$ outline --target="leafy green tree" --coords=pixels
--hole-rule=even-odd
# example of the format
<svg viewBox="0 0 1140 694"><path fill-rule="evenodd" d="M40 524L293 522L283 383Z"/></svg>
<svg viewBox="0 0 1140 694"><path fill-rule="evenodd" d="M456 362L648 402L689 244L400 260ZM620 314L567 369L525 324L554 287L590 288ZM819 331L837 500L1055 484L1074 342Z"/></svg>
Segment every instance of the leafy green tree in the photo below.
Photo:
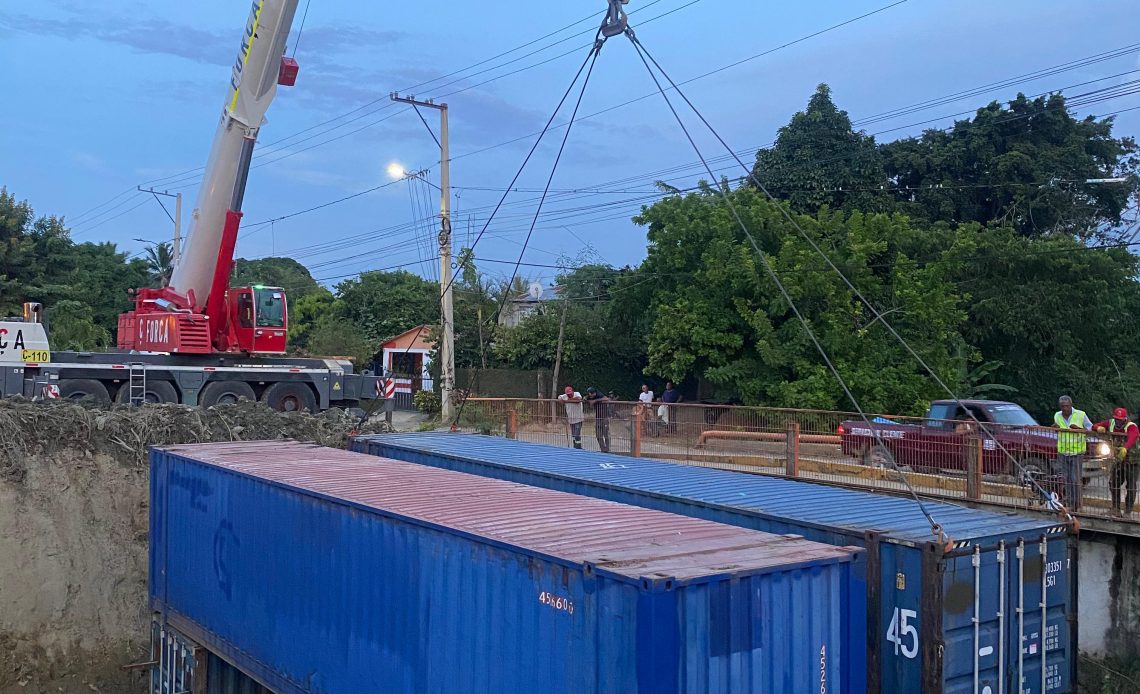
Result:
<svg viewBox="0 0 1140 694"><path fill-rule="evenodd" d="M311 354L318 356L351 358L358 367L366 366L371 360L377 349L376 345L365 338L359 328L347 320L330 315L323 315L312 328L308 338L307 351Z"/></svg>
<svg viewBox="0 0 1140 694"><path fill-rule="evenodd" d="M391 337L416 326L439 322L439 285L407 271L383 272L365 272L358 277L341 282L336 288L337 300L334 305L334 313L338 317L351 322L361 330L362 335L378 348L381 340Z"/></svg>
<svg viewBox="0 0 1140 694"><path fill-rule="evenodd" d="M290 303L288 341L291 347L304 351L309 348L309 340L317 323L325 316L329 315L333 312L335 300L332 292L323 290L296 298L289 298Z"/></svg>
<svg viewBox="0 0 1140 694"><path fill-rule="evenodd" d="M657 284L649 306L653 319L648 347L650 372L679 382L692 375L749 404L844 409L850 406L798 321L761 264L758 256L726 209L720 195L708 187L701 192L667 198L644 210L636 221L648 227L649 251L640 271L655 276ZM755 190L745 187L729 193L740 215L812 329L863 406L876 411L915 412L940 393L869 309L858 301L789 224L780 210ZM900 217L822 211L817 217L799 216L799 223L867 297L943 378L952 379L955 350L965 315L961 297L945 280L941 266L922 267L904 252L912 237L922 234Z"/></svg>
<svg viewBox="0 0 1140 694"><path fill-rule="evenodd" d="M1002 362L989 377L1018 390L1017 400L1039 419L1052 415L1059 395L1069 393L1088 411L1101 414L1122 403L1135 409L1140 395L1140 284L1135 280L1140 269L1138 258L1124 249L1091 249L1066 234L1037 239L1024 237L1011 229L984 229L972 224L961 229L939 263L946 280L969 289L968 320L961 327L962 336L985 361Z"/></svg>
<svg viewBox="0 0 1140 694"><path fill-rule="evenodd" d="M1030 99L1021 95L1004 107L996 102L979 109L973 118L956 122L950 130L929 130L919 137L898 140L880 147L888 175L896 186L914 188L909 199L899 198L898 208L912 216L934 222L997 224L1013 226L1022 235L1036 237L1060 232L1083 238L1106 235L1110 229L1118 225L1131 197L1140 189L1140 157L1133 137L1113 138L1113 119L1074 118L1067 110L1064 96L1057 94ZM1125 176L1124 183L1084 183L1088 179L1101 179Z"/></svg>
<svg viewBox="0 0 1140 694"><path fill-rule="evenodd" d="M879 190L887 181L882 159L873 137L854 131L847 113L837 108L832 99L830 89L826 84L820 84L810 99L805 111L796 113L788 124L780 129L774 148L758 150L753 176L775 196L788 202L792 210L811 214L825 205L833 209L876 211L885 209L890 202Z"/></svg>
<svg viewBox="0 0 1140 694"><path fill-rule="evenodd" d="M57 351L105 351L111 348L111 333L92 319L89 307L81 302L73 300L62 300L49 307L45 316L51 348Z"/></svg>

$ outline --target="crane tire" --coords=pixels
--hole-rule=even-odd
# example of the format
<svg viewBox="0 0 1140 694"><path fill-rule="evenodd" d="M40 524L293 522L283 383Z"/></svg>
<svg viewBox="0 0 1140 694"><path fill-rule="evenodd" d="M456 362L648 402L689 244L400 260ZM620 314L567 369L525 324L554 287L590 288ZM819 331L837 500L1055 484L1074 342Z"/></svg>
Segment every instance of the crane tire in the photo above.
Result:
<svg viewBox="0 0 1140 694"><path fill-rule="evenodd" d="M98 380L90 379L62 379L59 384L60 399L80 400L88 399L101 404L109 404L111 401L107 387Z"/></svg>
<svg viewBox="0 0 1140 694"><path fill-rule="evenodd" d="M317 407L316 397L311 388L306 384L293 382L279 382L271 385L265 390L261 398L264 403L274 410L285 412L307 411L311 413L316 411Z"/></svg>
<svg viewBox="0 0 1140 694"><path fill-rule="evenodd" d="M199 393L198 404L202 407L208 407L219 404L233 404L242 398L255 401L256 397L252 387L243 381L213 381L205 385Z"/></svg>
<svg viewBox="0 0 1140 694"><path fill-rule="evenodd" d="M179 399L178 394L173 384L168 381L156 380L148 380L145 389L145 404L168 403L177 403ZM121 385L116 395L115 401L122 404L130 404L130 390L129 381Z"/></svg>

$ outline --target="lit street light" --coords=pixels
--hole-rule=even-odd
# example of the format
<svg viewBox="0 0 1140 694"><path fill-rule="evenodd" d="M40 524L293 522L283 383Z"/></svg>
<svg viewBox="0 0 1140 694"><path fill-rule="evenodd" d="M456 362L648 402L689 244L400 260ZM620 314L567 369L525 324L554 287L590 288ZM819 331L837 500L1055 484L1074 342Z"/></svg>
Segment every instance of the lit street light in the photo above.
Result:
<svg viewBox="0 0 1140 694"><path fill-rule="evenodd" d="M390 177L394 179L400 179L405 177L407 173L403 166L396 162L392 162L387 167L387 172Z"/></svg>

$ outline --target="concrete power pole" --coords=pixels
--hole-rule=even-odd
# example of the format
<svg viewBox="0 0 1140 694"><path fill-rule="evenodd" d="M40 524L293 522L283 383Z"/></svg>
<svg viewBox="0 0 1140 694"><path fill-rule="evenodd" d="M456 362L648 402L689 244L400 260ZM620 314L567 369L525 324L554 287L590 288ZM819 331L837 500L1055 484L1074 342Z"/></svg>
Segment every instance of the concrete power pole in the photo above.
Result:
<svg viewBox="0 0 1140 694"><path fill-rule="evenodd" d="M439 246L441 296L441 316L442 330L441 343L439 347L442 417L444 421L452 421L454 409L452 399L454 388L454 339L452 273L452 234L450 214L449 150L448 107L446 103L436 104L430 100L422 101L392 93L391 100L412 105L440 147L440 213L441 225L438 238ZM437 139L418 110L420 106L440 111L440 135Z"/></svg>

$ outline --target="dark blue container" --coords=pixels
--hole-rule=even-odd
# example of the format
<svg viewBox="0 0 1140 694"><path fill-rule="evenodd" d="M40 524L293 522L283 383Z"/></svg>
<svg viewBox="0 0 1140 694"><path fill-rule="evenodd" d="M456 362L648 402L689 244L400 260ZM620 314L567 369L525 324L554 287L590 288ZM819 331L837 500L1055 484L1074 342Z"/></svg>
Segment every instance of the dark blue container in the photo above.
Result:
<svg viewBox="0 0 1140 694"><path fill-rule="evenodd" d="M935 542L928 523L913 500L797 481L527 443L489 436L434 433L362 436L354 439L353 448L362 452L671 512L776 533L793 533L828 544L864 546L868 551L864 577L868 599L868 691L876 692L1055 694L1076 691L1077 617L1077 542L1062 524L1016 514L981 510L931 501L924 502L952 539L951 548Z"/></svg>
<svg viewBox="0 0 1140 694"><path fill-rule="evenodd" d="M151 452L151 604L157 629L176 652L199 654L168 657L158 679L195 692L202 682L227 682L225 691L250 691L248 678L280 694L441 693L704 693L863 692L865 595L853 578L853 565L863 552L519 484L317 446L275 441L173 447ZM247 678L220 677L194 669L218 661Z"/></svg>

